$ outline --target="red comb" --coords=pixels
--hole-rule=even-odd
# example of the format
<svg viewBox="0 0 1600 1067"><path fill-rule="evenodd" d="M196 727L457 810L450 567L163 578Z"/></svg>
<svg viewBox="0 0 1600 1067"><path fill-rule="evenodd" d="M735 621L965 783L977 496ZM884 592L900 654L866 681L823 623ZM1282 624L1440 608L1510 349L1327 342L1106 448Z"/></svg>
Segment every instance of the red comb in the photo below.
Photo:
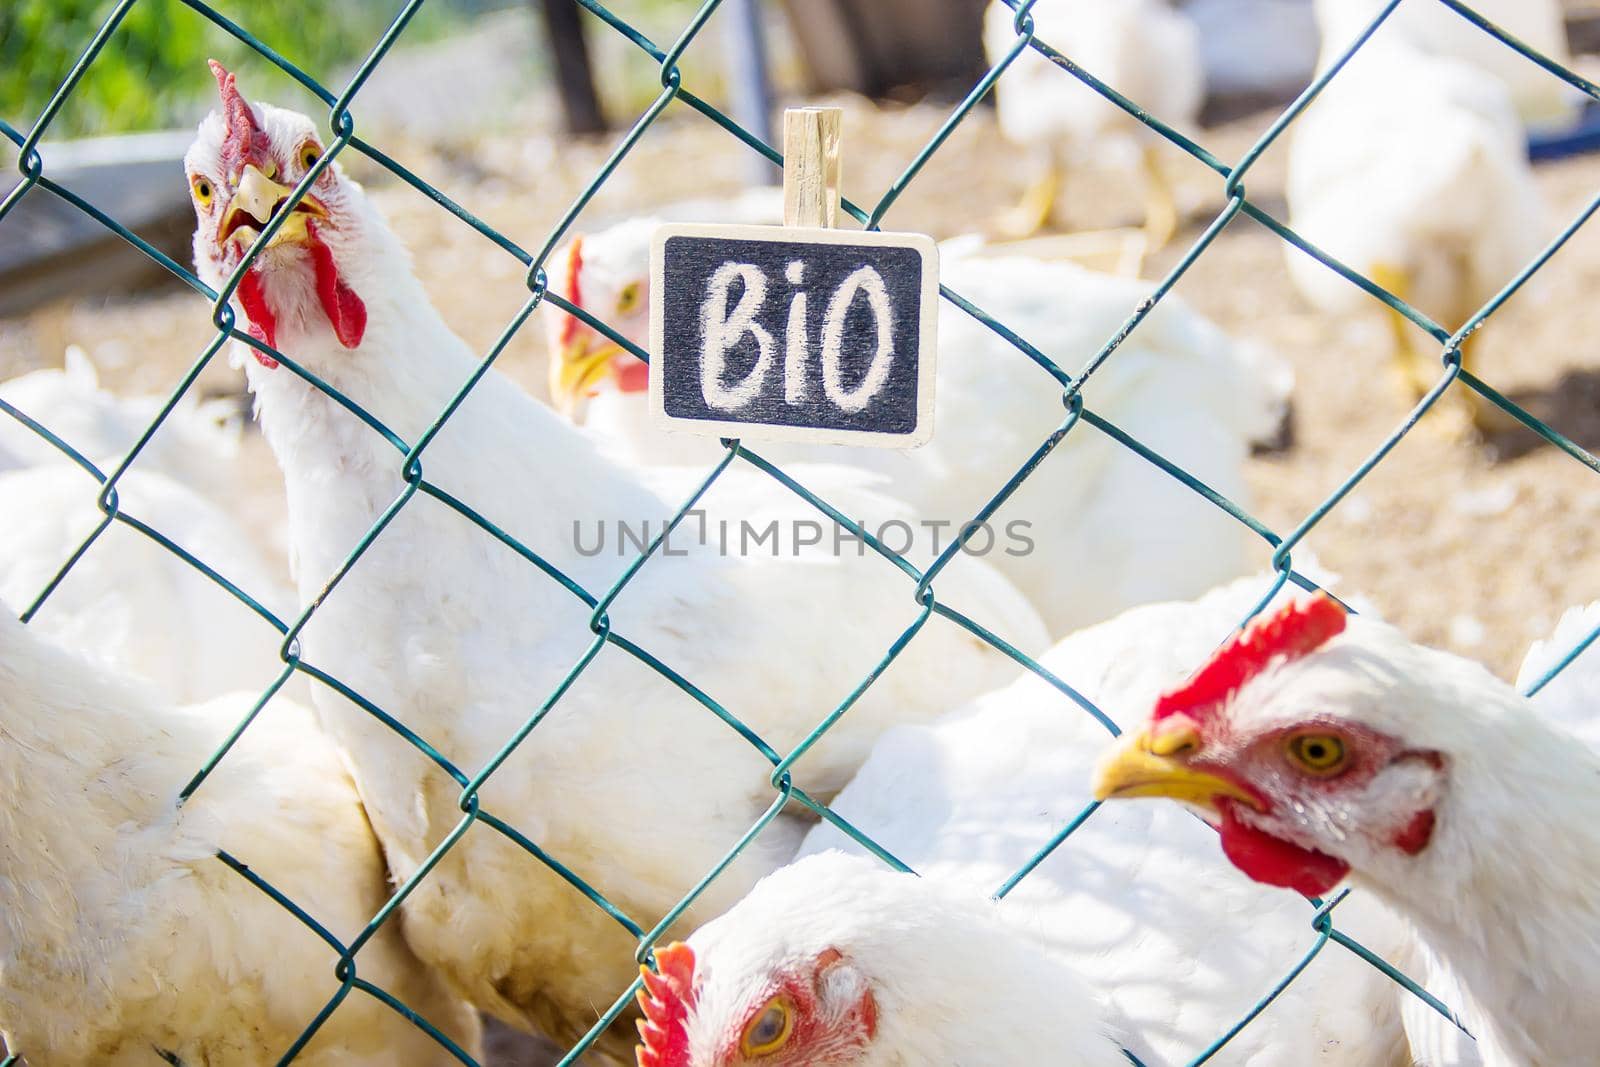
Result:
<svg viewBox="0 0 1600 1067"><path fill-rule="evenodd" d="M1187 682L1163 695L1157 702L1151 716L1154 721L1181 712L1200 714L1221 704L1276 660L1297 658L1315 650L1345 629L1347 611L1321 590L1309 598L1286 604L1274 614L1258 616L1225 643Z"/></svg>
<svg viewBox="0 0 1600 1067"><path fill-rule="evenodd" d="M222 104L226 130L223 144L224 152L234 156L239 161L248 162L253 158L253 151L257 146L257 136L261 131L250 105L237 90L235 76L214 59L209 59L208 64L217 82Z"/></svg>
<svg viewBox="0 0 1600 1067"><path fill-rule="evenodd" d="M564 294L573 305L582 307L580 273L583 265L582 250L583 235L579 234L572 239L569 248L567 266L567 287L568 291ZM563 348L570 345L575 338L580 321L577 317L569 314L563 321L559 336L559 342Z"/></svg>
<svg viewBox="0 0 1600 1067"><path fill-rule="evenodd" d="M637 1067L689 1067L688 1039L684 1024L694 1001L693 986L695 959L692 949L684 943L675 943L653 950L659 974L646 967L640 968L645 988L636 996L645 1017L637 1023L642 1042L637 1050Z"/></svg>

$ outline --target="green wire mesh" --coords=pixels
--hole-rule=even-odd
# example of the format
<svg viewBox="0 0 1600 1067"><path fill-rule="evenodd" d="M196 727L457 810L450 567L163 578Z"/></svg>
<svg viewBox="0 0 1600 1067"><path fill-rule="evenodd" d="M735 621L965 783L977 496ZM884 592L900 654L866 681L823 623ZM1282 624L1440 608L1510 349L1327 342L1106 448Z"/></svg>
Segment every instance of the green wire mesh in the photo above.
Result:
<svg viewBox="0 0 1600 1067"><path fill-rule="evenodd" d="M1317 588L1292 566L1292 549L1402 440L1453 384L1472 390L1572 457L1599 472L1597 458L1462 368L1461 344L1554 255L1600 205L1599 195L1530 263L1454 333L1301 238L1247 196L1245 175L1402 1L1390 0L1362 35L1295 100L1237 162L1231 165L1157 119L1033 34L1032 0L1003 0L1014 12L1015 40L870 208L847 202L844 209L871 230L1022 51L1031 48L1212 170L1220 177L1225 204L1184 256L1076 375L1062 368L1022 337L946 286L942 296L995 332L1054 379L1063 403L1063 420L926 570L919 570L793 478L734 440L668 524L609 589L593 593L424 476L427 446L538 306L547 301L583 320L642 359L649 357L605 323L548 290L544 262L592 198L669 104L680 101L774 164L781 154L683 85L678 63L722 1L706 0L666 49L597 0L578 0L587 12L659 64L661 89L536 251L530 253L356 134L355 99L425 1L406 2L340 93L333 91L201 0L181 2L276 65L328 106L333 142L291 194L291 207L338 154L352 148L394 174L526 267L528 298L454 398L415 442L408 442L288 357L239 329L230 299L255 253L251 253L219 292L47 174L39 141L138 0L120 0L87 44L75 66L26 133L0 120L0 132L14 144L21 180L0 202L0 220L35 187L81 210L187 284L209 302L216 333L174 387L166 403L125 457L108 474L26 413L1 400L0 410L50 442L95 480L102 519L22 615L28 620L111 523L122 522L171 551L254 611L281 634L282 671L182 791L179 803L198 790L276 693L297 671L335 690L403 736L459 784L462 819L353 940L344 944L266 880L226 852L217 858L293 914L336 952L335 992L279 1062L289 1064L349 994L374 997L428 1033L464 1065L473 1058L394 996L358 975L361 949L470 827L480 822L522 845L637 939L636 960L648 963L658 939L775 817L791 804L809 808L893 867L910 868L793 781L790 768L841 717L937 612L1047 680L1114 736L1116 724L1081 693L935 595L932 582L966 542L1051 452L1085 433L1103 433L1235 518L1270 546L1276 578L1255 611L1286 583ZM1291 531L1282 535L1085 406L1083 386L1240 213L1260 223L1431 334L1441 348L1437 384L1367 458ZM920 612L857 687L790 753L779 753L732 713L652 654L612 629L608 609L710 487L737 460L765 472L847 530L905 575ZM490 761L475 773L456 767L428 742L377 705L301 656L298 634L355 563L419 491L452 508L589 606L593 639L569 672ZM531 733L608 643L643 661L717 716L771 763L772 805L662 920L647 929L511 824L479 806L479 789ZM313 602L295 619L280 619L239 586L119 506L118 482L201 372L231 338L256 349L324 391L393 446L406 487L355 546ZM1450 1008L1338 928L1333 915L1340 897L1311 901L1305 951L1235 1024L1194 1055L1193 1064L1205 1063L1266 1009L1331 941L1356 954L1454 1022ZM1457 0L1409 0L1440 4L1596 100L1600 88L1503 32ZM1091 803L1050 838L994 895L1006 896L1098 809ZM642 983L634 981L560 1062L569 1065L623 1012ZM1598 628L1529 688L1535 693L1600 636ZM283 210L262 235L269 239L289 213ZM10 1067L24 1048L0 1062Z"/></svg>

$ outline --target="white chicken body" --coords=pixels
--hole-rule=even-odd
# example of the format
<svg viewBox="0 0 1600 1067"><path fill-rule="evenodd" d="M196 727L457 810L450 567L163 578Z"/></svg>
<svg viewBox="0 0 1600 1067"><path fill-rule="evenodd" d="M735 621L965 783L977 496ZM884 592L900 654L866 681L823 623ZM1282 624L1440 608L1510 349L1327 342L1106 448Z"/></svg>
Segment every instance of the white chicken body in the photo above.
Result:
<svg viewBox="0 0 1600 1067"><path fill-rule="evenodd" d="M1458 1010L1484 1041L1480 1044L1467 1039L1456 1027L1439 1025L1437 1015L1419 1005L1406 1005L1405 1022L1417 1060L1431 1067L1496 1067L1518 1058L1495 1044L1500 1038L1484 1024L1482 1011L1463 989L1460 978L1426 946L1419 946L1420 971L1428 988ZM1582 739L1591 750L1600 751L1600 698L1600 657L1591 645L1530 698L1538 717ZM1533 643L1519 669L1513 688L1525 693L1600 624L1600 602L1567 610L1549 636Z"/></svg>
<svg viewBox="0 0 1600 1067"><path fill-rule="evenodd" d="M69 347L63 369L42 369L0 382L0 398L38 422L90 460L99 463L119 462L154 420L166 398L151 396L121 398L100 387L95 367L79 349ZM238 428L229 429L215 407L184 400L179 403L147 444L137 461L139 470L159 472L205 495L225 487L239 448ZM54 445L5 412L0 412L0 471L71 461Z"/></svg>
<svg viewBox="0 0 1600 1067"><path fill-rule="evenodd" d="M1459 60L1501 84L1509 94L1520 121L1532 127L1559 127L1571 121L1585 100L1582 93L1436 0L1424 3L1402 2L1386 20L1379 34L1394 35L1422 53ZM1565 12L1559 0L1472 0L1468 6L1491 23L1555 61L1571 68L1573 62L1566 35ZM1324 51L1343 50L1381 13L1386 0L1317 0L1317 19L1324 41Z"/></svg>
<svg viewBox="0 0 1600 1067"><path fill-rule="evenodd" d="M1408 291L1400 296L1452 330L1459 326L1534 257L1542 245L1543 208L1527 162L1524 134L1505 89L1465 61L1416 49L1386 24L1363 46L1291 128L1288 192L1292 229L1346 265L1369 276L1381 270L1405 277ZM1295 284L1310 302L1332 315L1376 306L1363 291L1294 247L1285 244L1285 257ZM1329 65L1349 44L1346 39L1325 40L1321 67Z"/></svg>
<svg viewBox="0 0 1600 1067"><path fill-rule="evenodd" d="M284 908L215 857L224 848L348 944L388 896L383 861L348 774L305 710L279 698L262 713L219 769L181 809L179 791L256 698L244 693L204 706L176 709L52 645L0 611L0 794L0 828L7 843L0 868L0 1026L9 1049L51 1067L135 1067L166 1053L175 1063L262 1067L276 1063L339 987L334 950ZM440 1045L379 1001L357 991L334 1013L296 1061L312 1067L418 1067L456 1062ZM469 1050L477 1049L477 1022L413 957L391 921L357 956L359 974L398 997Z"/></svg>
<svg viewBox="0 0 1600 1067"><path fill-rule="evenodd" d="M120 671L153 682L174 702L195 702L240 689L262 692L283 667L277 652L282 637L269 623L170 550L120 522L114 522L76 563L38 611L34 624L39 630ZM0 575L0 598L15 614L27 609L82 542L103 520L94 480L75 465L56 463L0 475ZM130 470L118 481L119 509L156 529L232 582L283 619L295 603L231 518L187 488L159 474Z"/></svg>
<svg viewBox="0 0 1600 1067"><path fill-rule="evenodd" d="M1192 22L1165 0L1041 0L1030 9L1037 37L1162 121L1182 129L1194 126L1203 99L1204 81L1199 35ZM996 92L998 122L1008 138L1022 145L1044 143L1070 159L1156 137L1148 128L1067 71L1029 47L1017 56L998 84ZM984 47L990 63L998 62L1016 43L1015 10L995 0L985 14Z"/></svg>
<svg viewBox="0 0 1600 1067"><path fill-rule="evenodd" d="M343 681L414 730L467 775L477 774L528 720L593 641L589 606L427 493L417 493L321 605L304 633L305 662ZM610 645L480 791L481 810L504 819L647 927L714 865L772 801L771 766L747 741L667 679ZM651 563L608 609L609 623L736 714L781 753L787 751L848 694L919 612L909 580L882 562L812 551L794 559L719 553L715 533L702 545L687 537ZM407 939L482 1008L570 1040L630 983L634 937L523 849L480 823L456 843L404 904ZM422 474L598 594L616 579L636 550L579 551L576 523L661 521L676 508L496 372L487 373L421 457ZM325 231L343 281L366 302L365 338L349 348L334 338L313 299L294 287L298 262L268 249L278 345L409 441L416 441L473 371L478 361L431 308L398 241L352 185L338 178L340 225ZM286 474L294 558L303 594L313 596L404 487L401 454L332 400L287 371L248 363L264 431ZM318 686L318 710L345 751L397 879L408 879L462 817L461 786L367 711ZM883 725L932 712L953 692L969 693L1009 674L1008 660L937 618L796 768L797 781L825 796L843 784ZM937 592L1028 648L1044 643L1040 622L1014 590L978 563L962 560L936 582ZM706 497L707 521L818 515L759 476L733 474ZM741 857L696 910L713 914L792 853L802 830L781 819ZM310 128L307 119L262 107L267 129ZM221 124L211 119L193 155L202 161Z"/></svg>
<svg viewBox="0 0 1600 1067"><path fill-rule="evenodd" d="M1006 897L999 911L1032 941L1069 964L1108 1003L1109 1017L1129 1049L1147 1064L1185 1064L1239 1021L1313 945L1312 911L1304 901L1253 885L1219 862L1215 833L1180 809L1114 805L1097 811ZM930 726L900 727L884 736L859 774L832 805L837 812L920 873L992 894L1089 802L1090 768L1109 737L1104 728L1051 686L1031 674ZM1070 637L1041 659L1042 664L1119 721L1132 722L1161 690L1200 662L1270 587L1266 579L1245 579L1192 603L1150 605ZM1402 1041L1395 988L1384 975L1338 947L1330 946L1257 1020L1229 1041L1221 1056L1231 1065L1386 1064L1397 1062ZM1401 943L1399 923L1358 897L1337 912L1338 925L1382 955L1392 956ZM809 835L800 855L833 848L860 849L826 823Z"/></svg>
<svg viewBox="0 0 1600 1067"><path fill-rule="evenodd" d="M1056 637L1145 601L1195 596L1248 570L1250 541L1244 526L1156 467L1087 423L1079 424L992 519L993 547L986 557L1027 594ZM831 460L881 474L922 520L944 523L946 545L1067 417L1060 384L999 334L947 301L941 301L934 437L914 451L780 444L752 445L753 450L776 463ZM1086 406L1232 500L1248 500L1243 467L1252 442L1272 437L1284 415L1292 376L1273 358L1233 339L1168 295L1093 375L1083 391ZM1066 263L968 254L948 243L942 249L941 280L1071 372L1081 370L1149 294L1149 285L1085 270ZM713 462L723 451L715 440L662 432L650 419L643 395L606 388L586 403L584 422L609 453L626 463ZM642 315L615 315L616 295L644 276L651 221L646 218L583 239L585 303L632 339L647 345ZM918 538L911 556L916 561L933 556L932 538Z"/></svg>
<svg viewBox="0 0 1600 1067"><path fill-rule="evenodd" d="M1593 749L1600 752L1600 647L1598 642L1587 647L1531 698L1541 715L1584 740ZM1519 668L1513 688L1525 693L1600 626L1600 601L1585 606L1572 608L1565 612L1549 636L1532 644Z"/></svg>

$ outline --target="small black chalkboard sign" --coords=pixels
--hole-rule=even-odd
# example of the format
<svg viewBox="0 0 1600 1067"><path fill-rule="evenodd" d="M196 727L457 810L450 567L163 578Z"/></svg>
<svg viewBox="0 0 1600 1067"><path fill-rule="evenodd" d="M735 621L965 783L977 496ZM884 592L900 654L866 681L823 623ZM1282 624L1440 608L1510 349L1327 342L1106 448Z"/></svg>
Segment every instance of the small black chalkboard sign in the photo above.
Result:
<svg viewBox="0 0 1600 1067"><path fill-rule="evenodd" d="M670 431L753 440L791 440L907 448L925 443L931 435L938 290L937 248L927 235L739 225L670 224L657 231L652 246L650 403L654 418Z"/></svg>

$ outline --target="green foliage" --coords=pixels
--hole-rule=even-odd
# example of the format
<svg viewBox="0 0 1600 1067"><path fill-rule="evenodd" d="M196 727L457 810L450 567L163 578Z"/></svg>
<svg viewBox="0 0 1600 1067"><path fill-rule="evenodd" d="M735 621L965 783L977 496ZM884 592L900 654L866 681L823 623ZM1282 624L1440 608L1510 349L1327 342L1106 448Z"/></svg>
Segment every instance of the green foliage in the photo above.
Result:
<svg viewBox="0 0 1600 1067"><path fill-rule="evenodd" d="M212 56L248 75L271 67L249 48L177 0L141 0L133 6L51 129L52 136L140 130L185 123L196 117L213 85L204 61ZM45 106L114 5L116 0L0 0L0 117L26 128ZM335 0L311 5L301 0L233 0L215 5L217 10L326 84L337 84L337 74L360 62L402 6L401 0ZM438 34L465 10L483 7L481 0L444 6L426 4L406 30L405 42Z"/></svg>

